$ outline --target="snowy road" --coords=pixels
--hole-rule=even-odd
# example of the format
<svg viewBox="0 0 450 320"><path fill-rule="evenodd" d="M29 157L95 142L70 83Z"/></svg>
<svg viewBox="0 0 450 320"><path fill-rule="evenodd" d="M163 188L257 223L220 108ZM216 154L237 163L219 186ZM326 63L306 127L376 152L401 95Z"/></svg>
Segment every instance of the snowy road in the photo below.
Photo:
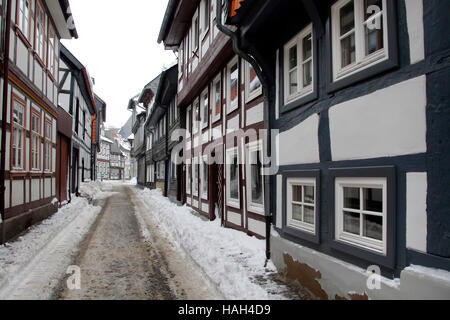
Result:
<svg viewBox="0 0 450 320"><path fill-rule="evenodd" d="M204 221L191 213L187 207L179 207L162 196L160 190L142 190L131 184L108 182L94 182L81 185L81 193L86 198L76 198L52 217L32 228L15 241L0 247L0 299L62 299L115 300L178 299L199 300L232 299L307 299L305 292L284 282L271 262L265 266L264 241L249 237L241 232L220 227L220 221ZM68 279L73 281L73 274L68 274L68 268L79 270L80 288L69 288Z"/></svg>
<svg viewBox="0 0 450 320"><path fill-rule="evenodd" d="M219 292L210 284L205 281L203 276L189 263L189 259L172 249L171 245L159 229L154 227L153 221L145 220L142 216L148 216L148 210L136 194L133 188L127 185L115 184L111 190L118 193L108 199L94 227L91 231L75 263L81 269L81 290L71 290L66 287L61 294L60 299L121 299L131 299L135 300L148 299L164 300L171 299L213 299L222 298Z"/></svg>

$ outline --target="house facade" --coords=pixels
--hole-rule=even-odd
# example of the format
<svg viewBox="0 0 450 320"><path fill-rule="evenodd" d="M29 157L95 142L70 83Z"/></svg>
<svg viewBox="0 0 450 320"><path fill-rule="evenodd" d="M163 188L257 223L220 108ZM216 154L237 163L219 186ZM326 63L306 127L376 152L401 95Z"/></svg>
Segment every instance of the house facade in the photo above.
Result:
<svg viewBox="0 0 450 320"><path fill-rule="evenodd" d="M96 152L96 148L94 144L95 131L93 131L93 126L96 114L96 104L93 91L93 84L87 70L75 56L66 48L61 44L60 49L61 53L60 60L60 71L64 73L61 83L62 90L59 93L59 103L64 110L68 110L68 114L72 117L72 141L70 165L70 192L73 194L78 193L81 182L88 182L94 179L93 175L95 166L92 157Z"/></svg>
<svg viewBox="0 0 450 320"><path fill-rule="evenodd" d="M101 153L102 142L101 140L102 130L104 130L104 126L106 121L106 103L99 96L94 93L94 97L96 106L96 113L93 117L93 124L92 128L93 134L93 139L92 137L93 143L92 157L91 165L94 169L92 172L92 180L96 180L99 178L98 165L97 157L99 153Z"/></svg>
<svg viewBox="0 0 450 320"><path fill-rule="evenodd" d="M64 182L57 181L57 140L59 139L57 121L59 117L58 103L59 67L59 55L60 39L77 38L76 28L67 22L71 17L68 1L13 0L1 2L2 27L1 40L1 76L0 83L2 87L1 138L1 163L0 184L5 187L1 191L0 209L2 221L2 242L13 237L31 225L47 217L57 210L57 202L51 201L58 195L65 197ZM62 185L63 191L57 189ZM69 143L66 138L66 148Z"/></svg>
<svg viewBox="0 0 450 320"><path fill-rule="evenodd" d="M144 126L146 118L146 113L143 108L139 105L138 100L139 96L132 98L129 102L128 108L132 113L132 131L134 138L132 148L132 154L135 159L135 165L137 176L137 181L138 185L142 186L146 185L146 143L145 144L146 139Z"/></svg>
<svg viewBox="0 0 450 320"><path fill-rule="evenodd" d="M216 1L170 1L164 18L159 37L159 42L163 42L166 48L178 51L178 85L177 104L181 118L181 126L185 129L183 157L183 201L191 208L209 219L220 218L224 226L236 229L261 238L266 237L268 222L265 209L263 179L261 172L261 162L262 138L260 130L264 128L263 123L264 116L262 87L251 66L233 52L231 39L217 29L216 22ZM250 158L252 165L245 165L245 158Z"/></svg>
<svg viewBox="0 0 450 320"><path fill-rule="evenodd" d="M279 130L272 153L279 168L278 173L271 177L271 208L274 230L270 236L272 260L281 271L304 286L315 296L321 298L373 298L444 298L449 296L450 284L448 278L439 278L439 269L449 271L449 192L447 187L450 175L446 169L449 159L449 91L446 86L450 79L450 65L448 61L450 27L444 16L450 9L448 1L399 0L267 1L262 5L260 1L247 0L243 1L227 1L226 30L242 55L250 56L263 75L263 86L267 91L267 102L270 114L267 126ZM374 272L382 275L377 286L367 285Z"/></svg>
<svg viewBox="0 0 450 320"><path fill-rule="evenodd" d="M111 146L113 145L113 141L107 138L103 135L101 135L100 138L100 150L97 154L96 171L97 169L97 179L102 180L109 180L110 178L110 166Z"/></svg>

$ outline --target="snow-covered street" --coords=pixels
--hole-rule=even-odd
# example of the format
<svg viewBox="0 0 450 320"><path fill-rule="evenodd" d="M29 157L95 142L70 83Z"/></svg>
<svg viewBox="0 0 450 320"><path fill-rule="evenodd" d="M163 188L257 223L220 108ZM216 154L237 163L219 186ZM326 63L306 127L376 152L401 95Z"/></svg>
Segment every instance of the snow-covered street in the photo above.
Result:
<svg viewBox="0 0 450 320"><path fill-rule="evenodd" d="M177 299L202 300L225 299L302 299L307 296L301 290L292 288L280 280L271 261L265 266L265 242L230 229L221 228L219 221L209 222L191 214L188 208L175 205L161 195L159 190L142 190L133 185L115 182L95 182L81 186L82 198L76 198L51 218L32 228L17 240L0 247L0 299L147 299L158 300ZM67 286L68 281L73 275L67 272L74 266L80 270L80 289Z"/></svg>

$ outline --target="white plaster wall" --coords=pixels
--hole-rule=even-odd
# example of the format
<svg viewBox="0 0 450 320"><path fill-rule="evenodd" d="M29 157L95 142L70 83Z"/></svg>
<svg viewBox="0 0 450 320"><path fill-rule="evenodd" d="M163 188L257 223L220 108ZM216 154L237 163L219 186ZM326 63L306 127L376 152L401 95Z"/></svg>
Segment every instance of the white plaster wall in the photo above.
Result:
<svg viewBox="0 0 450 320"><path fill-rule="evenodd" d="M263 103L261 103L254 107L248 110L247 109L247 114L246 125L249 126L256 123L261 122L264 120Z"/></svg>
<svg viewBox="0 0 450 320"><path fill-rule="evenodd" d="M207 203L202 203L202 211L205 212L209 212L209 204Z"/></svg>
<svg viewBox="0 0 450 320"><path fill-rule="evenodd" d="M37 87L42 91L43 87L43 70L40 64L36 61L34 63L35 72L34 75L34 82Z"/></svg>
<svg viewBox="0 0 450 320"><path fill-rule="evenodd" d="M240 128L239 121L239 115L236 116L228 121L227 126L227 131L228 133L238 129Z"/></svg>
<svg viewBox="0 0 450 320"><path fill-rule="evenodd" d="M242 222L241 221L241 215L231 211L227 211L227 221L232 223L238 226L241 226Z"/></svg>
<svg viewBox="0 0 450 320"><path fill-rule="evenodd" d="M11 189L12 195L12 207L24 204L24 185L23 180L13 180L12 183L12 191Z"/></svg>
<svg viewBox="0 0 450 320"><path fill-rule="evenodd" d="M54 178L52 178L52 196L55 196L56 194L56 179Z"/></svg>
<svg viewBox="0 0 450 320"><path fill-rule="evenodd" d="M356 99L333 106L329 112L332 160L334 161L399 156L403 155L423 153L427 151L426 140L426 76L422 76L400 83Z"/></svg>
<svg viewBox="0 0 450 320"><path fill-rule="evenodd" d="M45 191L44 198L48 198L51 197L51 178L45 178L44 182L45 184Z"/></svg>
<svg viewBox="0 0 450 320"><path fill-rule="evenodd" d="M248 221L248 229L252 232L264 237L265 235L265 230L266 226L265 223L249 218Z"/></svg>
<svg viewBox="0 0 450 320"><path fill-rule="evenodd" d="M5 194L8 195L10 194L10 180L5 180ZM10 198L9 196L5 196L5 208L9 208L10 206Z"/></svg>
<svg viewBox="0 0 450 320"><path fill-rule="evenodd" d="M193 207L198 208L198 201L197 200L193 200Z"/></svg>
<svg viewBox="0 0 450 320"><path fill-rule="evenodd" d="M31 201L35 201L40 200L40 192L39 188L40 186L39 179L32 179L31 190L32 190L31 197Z"/></svg>
<svg viewBox="0 0 450 320"><path fill-rule="evenodd" d="M425 58L424 39L423 9L423 0L408 0L405 1L407 20L408 32L409 36L410 56L411 64L417 63Z"/></svg>
<svg viewBox="0 0 450 320"><path fill-rule="evenodd" d="M17 59L16 64L21 71L26 75L28 75L28 51L26 47L22 42L23 41L17 41Z"/></svg>
<svg viewBox="0 0 450 320"><path fill-rule="evenodd" d="M28 180L25 180L25 203L29 203L30 201L30 180L26 179Z"/></svg>
<svg viewBox="0 0 450 320"><path fill-rule="evenodd" d="M406 178L407 187L406 198L407 202L406 215L406 244L407 248L426 253L427 251L427 172L422 172L420 173L407 173Z"/></svg>
<svg viewBox="0 0 450 320"><path fill-rule="evenodd" d="M311 163L316 163L320 162L318 137L319 117L316 113L293 128L280 134L278 137L279 153L279 164L282 165L304 164Z"/></svg>

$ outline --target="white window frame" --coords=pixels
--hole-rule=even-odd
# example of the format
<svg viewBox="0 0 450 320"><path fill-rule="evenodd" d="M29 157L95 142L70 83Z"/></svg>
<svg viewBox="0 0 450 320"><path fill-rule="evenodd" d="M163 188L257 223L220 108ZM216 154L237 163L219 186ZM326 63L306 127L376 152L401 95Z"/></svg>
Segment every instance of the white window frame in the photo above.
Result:
<svg viewBox="0 0 450 320"><path fill-rule="evenodd" d="M180 44L178 52L178 79L181 79L183 75L184 63L184 53L185 49L184 44L185 46L185 40L183 40Z"/></svg>
<svg viewBox="0 0 450 320"><path fill-rule="evenodd" d="M288 178L286 184L287 182L287 191L286 198L287 196L286 209L286 222L287 226L296 229L313 234L316 234L316 229L317 203L317 190L316 185L317 183L315 178ZM299 221L292 218L292 206L293 202L292 195L292 188L295 186L302 186L302 196L304 196L303 186L313 187L314 193L314 204L306 203L303 201L294 203L300 205L301 205L303 211L305 205L309 207L314 207L314 224L312 225L305 222Z"/></svg>
<svg viewBox="0 0 450 320"><path fill-rule="evenodd" d="M201 124L201 128L204 129L208 127L209 123L209 112L210 106L209 108L210 101L209 97L208 86L202 93L200 99L200 110ZM205 107L204 101L205 103L205 96L206 94L207 104ZM206 119L204 114L206 109L207 113L208 112Z"/></svg>
<svg viewBox="0 0 450 320"><path fill-rule="evenodd" d="M315 61L314 56L315 52L314 43L314 39L313 26L314 25L310 24L301 31L284 46L284 99L286 104L300 98L313 92L315 79L314 70L315 70L314 65ZM296 68L298 85L297 86L297 92L290 94L289 77L289 53L290 49L295 46L297 46L297 64ZM311 45L312 50L310 59L303 60L303 39L309 35L311 35L312 42ZM311 62L312 70L311 69L312 79L311 84L305 87L303 85L303 80L304 64L309 63L307 62Z"/></svg>
<svg viewBox="0 0 450 320"><path fill-rule="evenodd" d="M26 141L25 137L26 131L25 126L26 116L25 111L26 113L26 107L21 103L24 103L13 98L13 112L17 106L20 110L22 115L22 119L21 123L15 121L13 116L12 125L13 123L12 133L11 152L14 153L14 157L15 161L12 160L12 169L15 171L23 171L25 167L25 141ZM16 139L15 135L16 129L18 133L19 131L20 148L14 143ZM19 155L19 151L20 149L20 158Z"/></svg>
<svg viewBox="0 0 450 320"><path fill-rule="evenodd" d="M191 159L187 159L186 162L186 193L189 195L191 195L192 176L192 172Z"/></svg>
<svg viewBox="0 0 450 320"><path fill-rule="evenodd" d="M191 51L190 55L191 57L195 57L195 53L198 51L200 40L199 30L200 26L199 15L198 10L198 8L192 18L191 35L192 33L190 44L191 42ZM195 47L194 46L194 41L198 42L197 43ZM196 20L197 22L197 28L196 25Z"/></svg>
<svg viewBox="0 0 450 320"><path fill-rule="evenodd" d="M226 75L227 91L227 114L229 114L239 108L239 97L240 93L239 88L239 74L240 76L239 60L237 56L228 64L227 69ZM235 103L231 103L231 68L235 65L237 65L237 73L238 77L237 82L237 98Z"/></svg>
<svg viewBox="0 0 450 320"><path fill-rule="evenodd" d="M200 113L200 101L198 97L194 102L192 109L192 113L193 129L193 134L196 135L199 131L199 129L200 125L198 117ZM197 114L196 116L196 112L198 112Z"/></svg>
<svg viewBox="0 0 450 320"><path fill-rule="evenodd" d="M263 154L262 141L254 141L246 145L246 152L247 156L246 161L246 179L247 201L247 210L253 212L257 213L264 214L264 176L261 171L262 183L262 204L254 203L252 197L252 172L251 167L253 163L253 160L251 156L253 152L260 150L261 158ZM263 163L263 159L260 159L262 165Z"/></svg>
<svg viewBox="0 0 450 320"><path fill-rule="evenodd" d="M387 254L387 178L336 178L335 183L335 205L336 209L335 216L335 240L343 242L385 255ZM360 188L360 209L345 209L345 211L352 212L360 214L360 235L352 234L344 231L343 227L343 214L344 208L343 204L344 198L344 187L356 188ZM363 202L362 189L365 188L382 188L383 200L383 212L379 213L371 212L363 210ZM375 216L381 216L383 219L383 233L381 241L374 239L362 236L363 232L363 219L362 215L366 212Z"/></svg>
<svg viewBox="0 0 450 320"><path fill-rule="evenodd" d="M384 48L366 56L365 53L365 37L364 30L365 18L363 14L364 0L341 0L334 4L331 11L332 19L332 46L333 68L333 80L336 81L356 73L388 59L389 59L388 36L388 31L387 0L383 0L383 9L380 13L372 15L367 21L371 21L381 14L383 17L383 36ZM340 36L340 9L349 3L350 1L354 1L354 10L355 26L354 30L355 34L355 62L343 68L341 67L342 55L340 40L347 35Z"/></svg>
<svg viewBox="0 0 450 320"><path fill-rule="evenodd" d="M187 108L186 117L186 124L187 138L188 140L191 136L192 128L191 129L192 123L192 106L190 106Z"/></svg>
<svg viewBox="0 0 450 320"><path fill-rule="evenodd" d="M209 199L208 198L208 190L209 184L208 178L209 180L208 174L205 178L204 172L204 168L206 167L208 171L207 171L209 174L209 168L207 162L207 157L205 154L202 158L202 160L200 163L200 174L201 186L200 184L201 192L201 198L205 200ZM203 188L205 184L205 182L208 182L206 185L207 186L206 191L205 193L203 190Z"/></svg>
<svg viewBox="0 0 450 320"><path fill-rule="evenodd" d="M31 167L32 171L39 171L40 169L40 160L41 138L41 117L39 113L31 111L31 128L30 126L31 133ZM33 118L36 118L38 122L37 123L37 131L33 129ZM34 143L37 142L37 144Z"/></svg>
<svg viewBox="0 0 450 320"><path fill-rule="evenodd" d="M210 2L211 0L202 0L200 6L200 18L201 30L201 34L200 39L203 41L210 28L211 10L211 4ZM206 22L205 11L205 6L208 6L209 4L209 12L207 21ZM207 24L207 26L205 29L205 25Z"/></svg>
<svg viewBox="0 0 450 320"><path fill-rule="evenodd" d="M258 97L262 94L262 85L261 81L258 76L256 76L260 83L260 85L258 89L251 91L250 90L250 68L252 67L250 63L246 61L245 64L245 87L246 103L247 103L253 100Z"/></svg>
<svg viewBox="0 0 450 320"><path fill-rule="evenodd" d="M226 195L227 197L226 202L228 206L240 209L240 202L241 190L240 179L239 175L240 171L239 165L240 163L239 156L238 147L233 147L235 148L228 149L226 152ZM237 180L238 178L238 199L231 198L231 173L230 166L232 163L231 158L236 155L237 157L238 161L237 176L238 174Z"/></svg>
<svg viewBox="0 0 450 320"><path fill-rule="evenodd" d="M223 106L222 101L222 95L223 89L221 75L220 75L216 77L216 78L213 82L212 92L213 100L211 100L211 106L212 122L214 123L220 120L221 118L222 110ZM219 91L220 98L219 96L220 104L220 112L217 114L215 113L216 103L217 98L216 87L219 82L220 86L220 93Z"/></svg>
<svg viewBox="0 0 450 320"><path fill-rule="evenodd" d="M52 140L51 142L53 128L52 127L52 123L48 118L44 123L44 171L47 172L51 172L52 170L52 155L53 151ZM47 135L47 124L50 129L50 133L49 131L50 136Z"/></svg>
<svg viewBox="0 0 450 320"><path fill-rule="evenodd" d="M199 197L199 158L195 157L193 160L192 166L193 190L192 195L198 197Z"/></svg>

